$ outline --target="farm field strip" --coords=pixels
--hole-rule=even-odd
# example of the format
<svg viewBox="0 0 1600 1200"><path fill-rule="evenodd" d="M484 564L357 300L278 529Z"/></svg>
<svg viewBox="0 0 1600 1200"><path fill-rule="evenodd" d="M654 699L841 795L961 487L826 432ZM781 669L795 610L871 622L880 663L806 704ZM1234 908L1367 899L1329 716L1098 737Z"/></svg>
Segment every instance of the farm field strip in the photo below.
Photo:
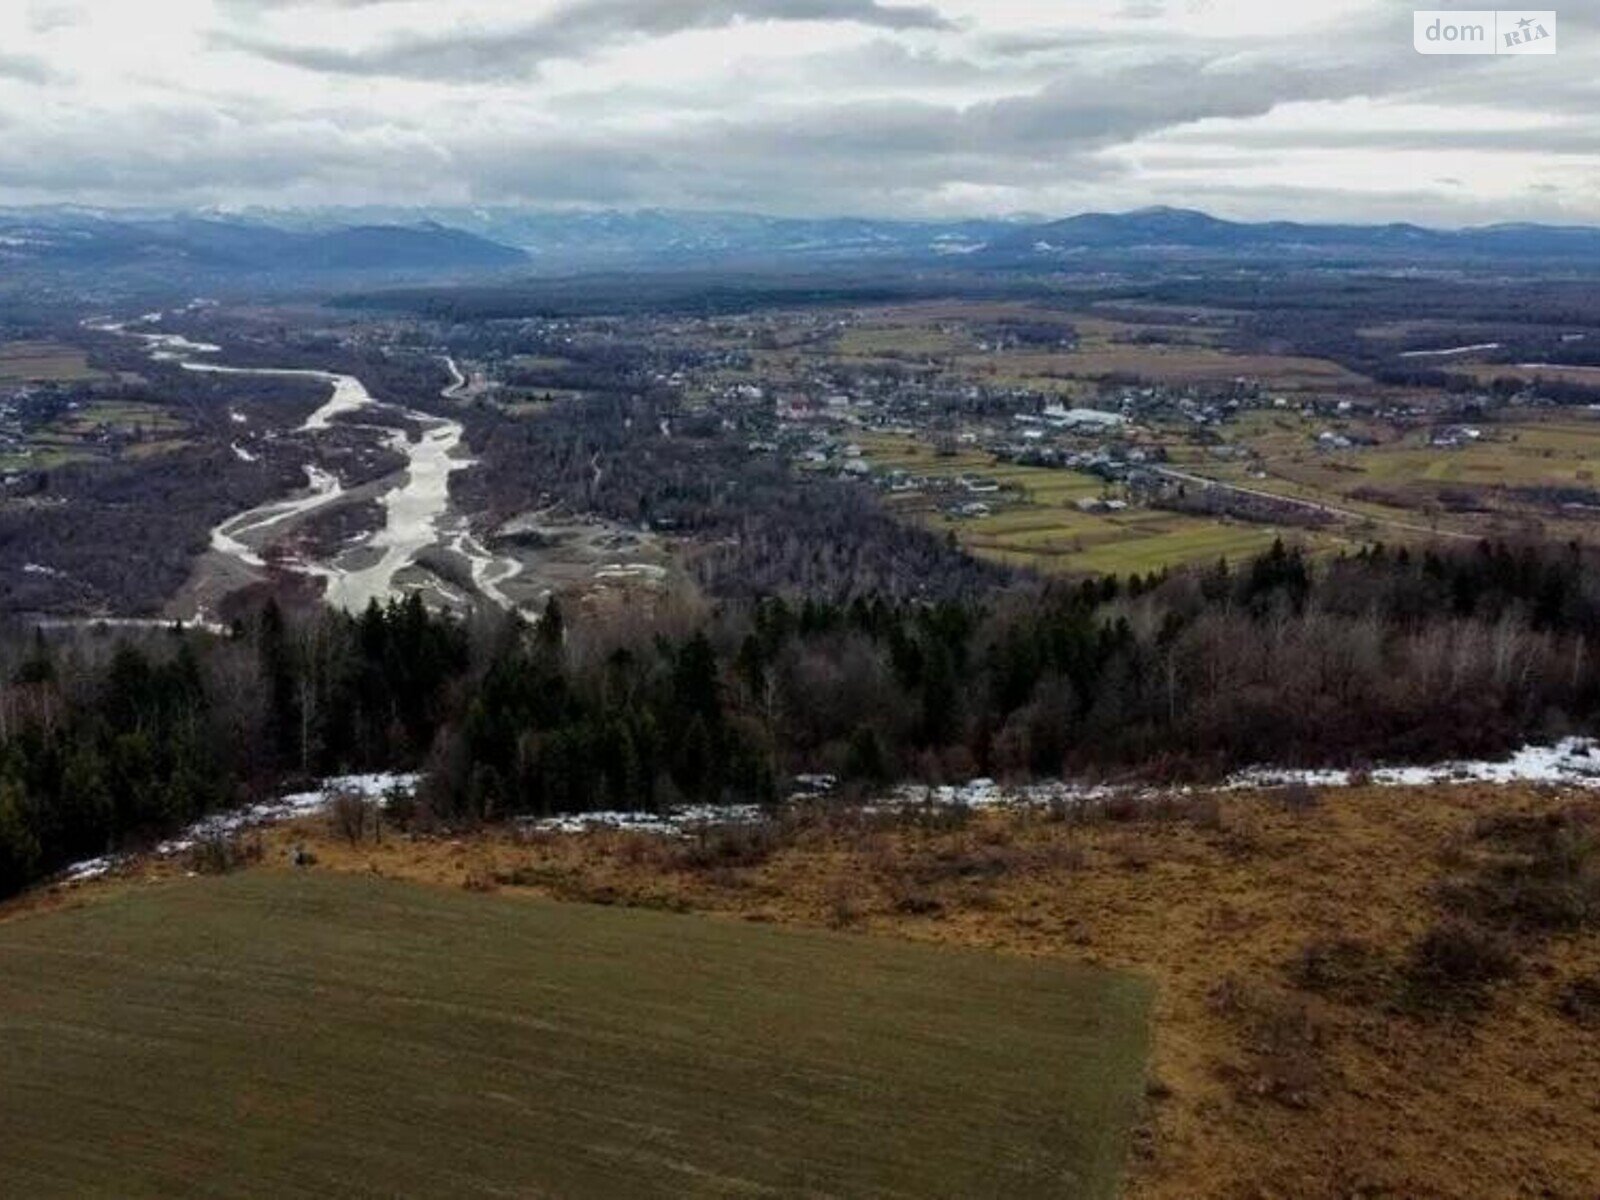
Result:
<svg viewBox="0 0 1600 1200"><path fill-rule="evenodd" d="M1142 1086L1149 990L1137 977L1062 963L659 913L476 895L360 876L259 869L231 876L172 881L108 894L81 906L0 923L0 1015L8 1034L0 1066L0 1176L29 1196L306 1193L352 1195L718 1195L760 1192L866 1195L1113 1194Z"/></svg>
<svg viewBox="0 0 1600 1200"><path fill-rule="evenodd" d="M1115 489L1096 476L1072 470L997 462L985 453L964 448L942 455L901 435L866 435L856 439L878 471L902 470L912 476L928 479L980 478L1001 484L1006 493L974 493L973 498L999 504L998 511L954 522L938 513L934 498L925 494L893 495L889 505L903 517L938 530L952 530L970 551L1007 564L1053 572L1145 572L1172 565L1246 557L1269 549L1274 539L1289 534L1328 549L1337 539L1267 525L1245 524L1167 510L1134 508L1111 514L1079 510L1077 501L1098 498ZM1006 498L1021 492L1020 505Z"/></svg>
<svg viewBox="0 0 1600 1200"><path fill-rule="evenodd" d="M1254 493L1287 497L1343 512L1351 518L1402 534L1462 538L1520 529L1532 520L1563 537L1592 538L1592 529L1518 492L1545 489L1600 490L1600 421L1532 412L1519 421L1484 425L1482 440L1455 447L1429 446L1426 430L1414 429L1391 441L1329 452L1315 452L1301 443L1283 447L1237 431L1231 444L1254 451L1255 458L1223 460L1192 447L1170 455L1170 468ZM1480 506L1482 511L1451 511L1447 490Z"/></svg>
<svg viewBox="0 0 1600 1200"><path fill-rule="evenodd" d="M85 352L75 347L43 342L0 342L0 383L59 382L85 381L104 378L103 373L90 367Z"/></svg>

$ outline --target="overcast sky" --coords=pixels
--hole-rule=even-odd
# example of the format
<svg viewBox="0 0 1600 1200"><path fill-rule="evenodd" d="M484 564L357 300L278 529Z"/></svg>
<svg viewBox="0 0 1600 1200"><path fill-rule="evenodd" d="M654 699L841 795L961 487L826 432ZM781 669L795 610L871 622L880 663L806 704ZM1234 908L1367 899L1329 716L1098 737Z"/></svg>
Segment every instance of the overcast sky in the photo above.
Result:
<svg viewBox="0 0 1600 1200"><path fill-rule="evenodd" d="M362 203L714 208L816 215L954 216L1185 204L1240 218L1411 219L1437 224L1523 219L1600 221L1600 0L1561 9L1556 57L1422 57L1412 50L1412 3L1360 0L555 0L0 0L0 203L293 205Z"/></svg>

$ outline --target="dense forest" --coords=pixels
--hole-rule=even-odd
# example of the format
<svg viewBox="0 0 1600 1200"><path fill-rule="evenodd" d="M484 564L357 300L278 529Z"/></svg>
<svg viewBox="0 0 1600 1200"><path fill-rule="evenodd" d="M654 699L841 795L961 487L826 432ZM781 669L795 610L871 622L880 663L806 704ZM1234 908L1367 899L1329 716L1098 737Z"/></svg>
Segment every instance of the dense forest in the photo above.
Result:
<svg viewBox="0 0 1600 1200"><path fill-rule="evenodd" d="M533 625L514 618L468 625L427 612L416 598L354 617L329 611L291 620L271 604L229 636L155 632L131 641L102 632L9 631L0 646L0 890L10 891L77 858L138 844L207 812L257 799L302 778L339 771L426 767L419 818L450 822L606 808L660 808L683 802L772 801L793 772L826 770L866 789L893 779L1132 773L1154 778L1203 778L1252 761L1347 764L1487 753L1588 726L1600 705L1600 566L1574 548L1487 546L1455 552L1374 549L1317 566L1282 544L1253 562L1161 577L1014 586L974 600L764 598L729 602L670 628L599 622L570 627L555 603Z"/></svg>

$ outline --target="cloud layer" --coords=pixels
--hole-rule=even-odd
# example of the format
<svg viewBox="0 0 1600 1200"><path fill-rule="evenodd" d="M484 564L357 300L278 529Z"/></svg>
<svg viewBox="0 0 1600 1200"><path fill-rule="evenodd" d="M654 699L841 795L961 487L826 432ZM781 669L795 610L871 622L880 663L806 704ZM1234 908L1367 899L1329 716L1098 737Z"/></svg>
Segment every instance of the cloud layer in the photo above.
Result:
<svg viewBox="0 0 1600 1200"><path fill-rule="evenodd" d="M1411 50L1410 14L1386 0L1330 0L1296 16L1265 0L1105 0L929 0L451 0L167 0L155 7L110 0L13 0L0 18L0 203L215 204L441 203L728 208L808 214L948 215L1203 203L1228 215L1420 220L1553 219L1600 221L1600 140L1590 118L1600 100L1600 28L1577 15L1562 21L1560 55L1543 58L1422 57Z"/></svg>

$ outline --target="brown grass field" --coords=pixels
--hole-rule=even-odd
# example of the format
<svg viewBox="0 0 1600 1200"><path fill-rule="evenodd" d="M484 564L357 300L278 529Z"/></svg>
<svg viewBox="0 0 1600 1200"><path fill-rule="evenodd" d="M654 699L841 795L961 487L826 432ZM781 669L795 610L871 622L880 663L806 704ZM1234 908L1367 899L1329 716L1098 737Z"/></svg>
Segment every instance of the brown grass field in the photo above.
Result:
<svg viewBox="0 0 1600 1200"><path fill-rule="evenodd" d="M323 869L496 890L504 904L525 893L593 903L714 913L760 923L850 929L892 946L910 940L1130 970L1156 983L1153 1063L1147 1116L1135 1139L1129 1193L1137 1197L1592 1197L1600 1193L1600 1060L1593 1030L1563 1008L1583 979L1600 979L1600 937L1593 930L1526 939L1515 977L1491 987L1482 1011L1438 1018L1399 1005L1393 982L1422 933L1440 919L1442 883L1493 852L1475 833L1487 818L1577 810L1600 819L1600 801L1587 794L1475 786L1327 791L1312 802L1267 794L1239 794L1067 821L1039 813L974 815L969 821L813 818L753 837L719 837L682 845L634 834L518 835L505 828L470 837L395 837L354 847L333 839L319 822L269 834L268 860L280 859L296 841L313 845ZM1308 987L1298 972L1311 950L1343 941L1364 949L1368 990ZM37 895L34 908L78 902L67 892Z"/></svg>
<svg viewBox="0 0 1600 1200"><path fill-rule="evenodd" d="M85 352L77 348L44 342L0 342L0 383L63 382L100 379L104 377L102 373L88 366Z"/></svg>
<svg viewBox="0 0 1600 1200"><path fill-rule="evenodd" d="M1135 376L1159 383L1216 384L1247 377L1286 391L1338 390L1371 384L1368 380L1331 361L1302 356L1236 354L1221 347L1225 321L1190 310L1173 310L1174 323L1157 325L1114 319L1099 313L1064 311L1015 302L949 302L874 307L855 313L852 327L817 345L814 352L852 362L883 360L944 365L969 379L1076 394L1087 382L1109 375ZM998 352L977 350L978 334L987 324L1006 321L1071 326L1079 339L1072 349L1013 348Z"/></svg>

